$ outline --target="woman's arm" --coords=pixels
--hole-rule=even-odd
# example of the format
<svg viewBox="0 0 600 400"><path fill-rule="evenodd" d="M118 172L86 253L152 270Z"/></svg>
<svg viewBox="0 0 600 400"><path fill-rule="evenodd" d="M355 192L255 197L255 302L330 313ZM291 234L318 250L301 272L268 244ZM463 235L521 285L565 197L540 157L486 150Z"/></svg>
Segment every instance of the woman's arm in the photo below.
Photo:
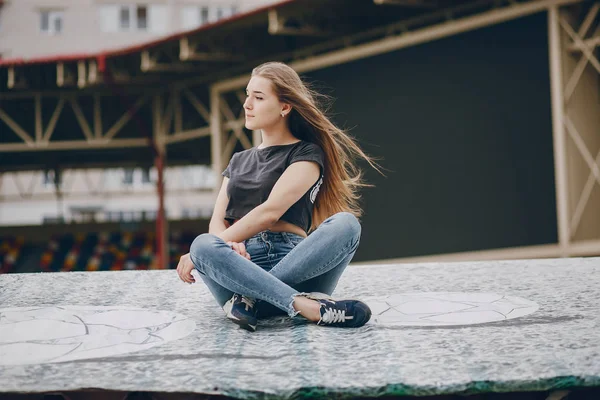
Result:
<svg viewBox="0 0 600 400"><path fill-rule="evenodd" d="M227 205L229 200L227 193L227 186L230 178L224 177L220 190L216 199L212 216L209 225L209 233L215 235L219 235L227 229L227 226L224 219Z"/></svg>
<svg viewBox="0 0 600 400"><path fill-rule="evenodd" d="M320 175L320 168L317 163L309 161L300 161L292 164L285 170L274 186L267 200L263 203L256 207L233 225L226 229L221 233L216 235L222 238L226 242L241 242L264 230L268 229L277 222L282 215L306 193L317 181Z"/></svg>

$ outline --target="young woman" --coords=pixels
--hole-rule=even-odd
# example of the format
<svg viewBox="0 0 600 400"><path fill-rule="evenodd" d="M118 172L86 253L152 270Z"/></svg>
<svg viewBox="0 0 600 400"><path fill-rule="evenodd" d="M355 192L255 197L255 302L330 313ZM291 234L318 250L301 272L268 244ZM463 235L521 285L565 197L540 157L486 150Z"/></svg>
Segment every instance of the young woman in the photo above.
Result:
<svg viewBox="0 0 600 400"><path fill-rule="evenodd" d="M196 270L229 318L244 329L255 331L258 318L282 314L292 316L300 315L321 325L345 327L360 327L370 319L371 311L366 304L357 300L335 300L330 297L341 275L355 253L359 243L361 227L356 217L362 214L358 204L358 189L362 188L361 174L354 162L355 157L361 157L377 170L374 162L342 131L333 125L319 108L315 98L319 95L308 89L294 70L283 63L270 62L253 69L246 91L247 95L244 105L247 130L262 130L262 145L234 154L223 174L224 178L209 226L209 233L198 236L192 244L189 253L181 257L176 271L184 282L193 283L192 270Z"/></svg>

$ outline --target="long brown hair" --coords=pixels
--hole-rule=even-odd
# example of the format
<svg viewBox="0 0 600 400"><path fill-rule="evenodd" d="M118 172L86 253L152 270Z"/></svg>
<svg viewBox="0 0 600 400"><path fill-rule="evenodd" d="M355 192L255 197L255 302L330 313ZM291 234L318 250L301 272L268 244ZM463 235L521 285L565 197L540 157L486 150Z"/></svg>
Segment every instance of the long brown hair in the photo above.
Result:
<svg viewBox="0 0 600 400"><path fill-rule="evenodd" d="M347 211L359 217L363 214L359 204L360 195L359 189L366 186L373 186L363 182L362 173L356 164L355 159L359 157L365 160L375 169L381 173L374 159L364 153L352 137L332 123L321 108L320 104L329 101L329 97L310 89L293 69L284 63L276 62L268 62L253 69L252 76L259 76L269 79L280 102L291 104L292 110L289 115L289 126L293 135L299 139L317 144L323 150L325 157L325 168L323 181L314 205L311 230L315 229L325 219L338 212Z"/></svg>

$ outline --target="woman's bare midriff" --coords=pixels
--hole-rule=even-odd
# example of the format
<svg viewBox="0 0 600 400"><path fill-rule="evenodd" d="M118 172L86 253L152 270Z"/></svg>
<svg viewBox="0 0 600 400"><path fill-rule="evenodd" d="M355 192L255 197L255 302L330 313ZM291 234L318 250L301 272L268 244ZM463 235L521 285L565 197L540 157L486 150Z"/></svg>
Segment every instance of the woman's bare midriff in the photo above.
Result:
<svg viewBox="0 0 600 400"><path fill-rule="evenodd" d="M307 236L306 232L298 226L283 220L279 220L272 226L267 230L274 232L288 232L296 234L306 238ZM235 220L234 223L238 221L239 220Z"/></svg>

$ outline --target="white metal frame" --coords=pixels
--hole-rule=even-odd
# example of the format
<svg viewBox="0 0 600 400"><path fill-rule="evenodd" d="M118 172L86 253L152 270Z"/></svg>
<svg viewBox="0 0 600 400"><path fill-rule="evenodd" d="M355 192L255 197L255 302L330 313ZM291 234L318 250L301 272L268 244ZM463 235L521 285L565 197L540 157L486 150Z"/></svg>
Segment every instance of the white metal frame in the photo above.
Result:
<svg viewBox="0 0 600 400"><path fill-rule="evenodd" d="M600 76L600 63L593 53L594 47L600 45L600 30L592 33L592 37L585 39L593 23L598 20L600 2L596 2L590 8L576 31L569 21L569 9L554 6L549 9L548 15L552 104L556 182L557 214L559 237L559 246L563 256L571 254L572 245L582 240L576 240L582 219L598 210L598 205L589 202L594 184L600 184L600 148L594 157L578 127L583 122L575 120L570 112L576 105L572 101L578 91L587 90L579 84L585 73ZM587 174L586 184L581 188L575 187L575 183L568 179L569 175L582 172ZM588 171L575 171L569 160L578 157L583 159ZM579 60L573 68L566 68L568 58L580 53ZM600 138L600 117L597 117L595 134ZM600 226L592 240L600 241ZM600 104L596 103L596 116L600 116ZM574 200L574 204L570 204L570 200ZM574 147L575 151L568 151Z"/></svg>

